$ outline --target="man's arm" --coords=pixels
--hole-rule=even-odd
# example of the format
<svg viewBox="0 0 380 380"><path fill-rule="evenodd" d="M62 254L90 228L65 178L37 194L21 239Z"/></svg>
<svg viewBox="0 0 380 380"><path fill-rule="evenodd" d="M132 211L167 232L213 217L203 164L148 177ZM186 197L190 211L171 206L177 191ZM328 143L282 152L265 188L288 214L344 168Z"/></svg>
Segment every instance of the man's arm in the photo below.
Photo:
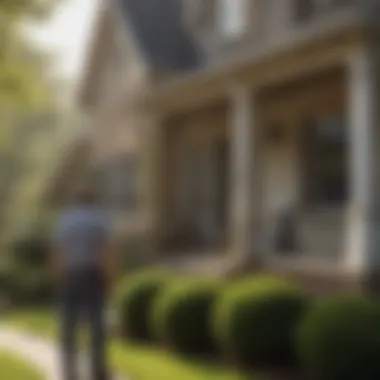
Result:
<svg viewBox="0 0 380 380"><path fill-rule="evenodd" d="M105 245L101 252L101 258L102 268L104 268L104 275L105 275L108 286L111 287L116 279L117 275L117 269L118 269L116 257L115 252L113 248L109 242L107 245Z"/></svg>
<svg viewBox="0 0 380 380"><path fill-rule="evenodd" d="M55 278L60 281L64 278L65 274L65 266L64 253L63 255L61 240L62 242L62 221L60 221L57 226L53 234L50 251L50 265Z"/></svg>
<svg viewBox="0 0 380 380"><path fill-rule="evenodd" d="M65 268L65 264L62 252L59 248L55 247L51 247L53 248L50 251L50 263L54 277L58 280L56 281L61 281L64 279L66 271Z"/></svg>
<svg viewBox="0 0 380 380"><path fill-rule="evenodd" d="M111 224L108 219L109 218L104 217L103 222L103 233L104 231L103 240L103 246L100 253L101 253L100 257L102 268L104 268L104 274L106 278L107 284L111 288L117 277L118 267L118 262L112 236L112 229Z"/></svg>

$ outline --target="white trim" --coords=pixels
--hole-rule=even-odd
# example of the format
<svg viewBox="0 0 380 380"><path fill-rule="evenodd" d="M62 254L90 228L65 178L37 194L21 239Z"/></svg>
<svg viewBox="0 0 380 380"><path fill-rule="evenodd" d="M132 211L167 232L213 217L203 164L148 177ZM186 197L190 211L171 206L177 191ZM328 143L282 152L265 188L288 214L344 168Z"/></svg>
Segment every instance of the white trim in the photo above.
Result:
<svg viewBox="0 0 380 380"><path fill-rule="evenodd" d="M230 240L234 250L240 258L249 258L252 252L253 245L257 243L253 223L254 192L253 183L255 174L253 170L255 153L255 131L257 126L255 124L255 114L253 96L253 91L248 87L238 83L233 85L231 92L231 105L229 118L230 138L230 171L231 175L230 184Z"/></svg>
<svg viewBox="0 0 380 380"><path fill-rule="evenodd" d="M219 30L223 37L230 38L236 38L242 35L245 29L247 18L246 0L219 0L218 6L217 17L217 23Z"/></svg>
<svg viewBox="0 0 380 380"><path fill-rule="evenodd" d="M376 249L374 245L374 225L373 210L376 214L377 197L375 180L377 167L376 157L377 131L378 124L377 117L377 101L378 91L376 87L377 67L376 57L373 46L365 46L348 57L348 101L350 144L350 168L351 188L350 211L348 217L346 266L351 270L362 272L379 265Z"/></svg>

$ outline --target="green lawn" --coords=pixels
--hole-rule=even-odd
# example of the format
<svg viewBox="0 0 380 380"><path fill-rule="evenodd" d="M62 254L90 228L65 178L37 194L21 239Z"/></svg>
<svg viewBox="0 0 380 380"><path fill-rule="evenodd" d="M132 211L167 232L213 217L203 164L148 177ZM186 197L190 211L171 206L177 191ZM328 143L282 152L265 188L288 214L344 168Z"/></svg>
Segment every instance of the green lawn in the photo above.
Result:
<svg viewBox="0 0 380 380"><path fill-rule="evenodd" d="M121 373L129 374L132 379L143 380L148 380L152 379L159 380L241 380L254 380L254 378L242 375L226 367L219 365L212 365L209 363L203 363L189 359L179 357L164 351L149 347L125 345L120 342L112 342L110 349L110 360L112 367Z"/></svg>
<svg viewBox="0 0 380 380"><path fill-rule="evenodd" d="M259 378L241 374L234 370L225 366L201 362L183 358L153 347L146 347L128 344L115 340L110 344L109 353L109 361L113 369L117 372L131 377L137 380L208 380L256 380ZM57 325L56 320L49 311L40 310L40 311L17 312L7 317L7 322L15 328L26 332L53 339L56 337Z"/></svg>
<svg viewBox="0 0 380 380"><path fill-rule="evenodd" d="M51 338L55 338L57 335L57 321L54 315L51 311L44 309L38 309L40 310L26 311L20 311L14 312L9 315L5 318L6 322L16 329L23 332L35 334L41 337Z"/></svg>
<svg viewBox="0 0 380 380"><path fill-rule="evenodd" d="M7 352L0 349L0 367L1 379L12 380L43 380L44 378L42 374L37 370L30 366L30 365L13 354Z"/></svg>

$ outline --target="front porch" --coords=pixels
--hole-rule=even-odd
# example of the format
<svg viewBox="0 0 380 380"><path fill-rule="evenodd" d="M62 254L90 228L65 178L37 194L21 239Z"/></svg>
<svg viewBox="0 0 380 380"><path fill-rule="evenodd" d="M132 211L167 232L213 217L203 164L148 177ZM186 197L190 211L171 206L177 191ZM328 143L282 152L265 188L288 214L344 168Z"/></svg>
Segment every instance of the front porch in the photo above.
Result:
<svg viewBox="0 0 380 380"><path fill-rule="evenodd" d="M376 136L378 132L376 108L377 96L375 57L366 47L355 44L342 50L329 62L323 52L309 69L296 70L290 78L287 74L280 80L256 83L242 77L226 78L225 90L217 97L197 105L189 104L189 108L174 109L160 118L159 159L156 163L156 212L156 236L161 252L171 252L171 258L179 252L198 252L202 261L202 252L218 251L216 262L227 260L226 268L237 263L248 268L250 263L269 269L304 273L315 272L327 274L359 277L376 269L377 223L372 211L378 208L375 195L378 187Z"/></svg>
<svg viewBox="0 0 380 380"><path fill-rule="evenodd" d="M348 129L346 123L345 76L342 68L334 68L293 82L261 90L255 97L249 94L251 110L255 107L258 116L255 138L250 130L249 166L256 170L244 174L255 183L246 196L250 198L252 214L257 221L258 239L253 251L261 250L261 254L294 257L298 255L336 260L343 249L344 215L348 206L347 192L348 182ZM233 179L235 175L233 149L236 155L241 154L242 140L233 148L233 138L229 126L228 102L222 102L171 118L165 126L164 190L163 209L165 215L164 250L227 250L230 246L231 220L233 216ZM255 157L250 155L253 145L256 152Z"/></svg>

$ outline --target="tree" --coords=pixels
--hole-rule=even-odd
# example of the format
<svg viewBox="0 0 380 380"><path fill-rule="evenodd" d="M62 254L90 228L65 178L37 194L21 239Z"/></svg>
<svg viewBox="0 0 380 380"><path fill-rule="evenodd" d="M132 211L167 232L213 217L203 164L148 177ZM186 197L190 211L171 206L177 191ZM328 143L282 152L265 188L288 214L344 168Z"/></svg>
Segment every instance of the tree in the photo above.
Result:
<svg viewBox="0 0 380 380"><path fill-rule="evenodd" d="M61 0L0 0L0 223L4 221L5 211L12 198L14 185L26 174L28 161L24 156L25 144L34 133L36 116L42 114L51 106L51 85L48 81L45 72L48 67L47 55L38 49L28 37L26 26L31 23L38 22L48 16L51 8Z"/></svg>
<svg viewBox="0 0 380 380"><path fill-rule="evenodd" d="M45 83L40 63L42 52L37 51L35 47L28 39L24 27L26 22L45 16L57 0L0 0L0 109L1 111L24 107L31 107L39 106L45 94Z"/></svg>

